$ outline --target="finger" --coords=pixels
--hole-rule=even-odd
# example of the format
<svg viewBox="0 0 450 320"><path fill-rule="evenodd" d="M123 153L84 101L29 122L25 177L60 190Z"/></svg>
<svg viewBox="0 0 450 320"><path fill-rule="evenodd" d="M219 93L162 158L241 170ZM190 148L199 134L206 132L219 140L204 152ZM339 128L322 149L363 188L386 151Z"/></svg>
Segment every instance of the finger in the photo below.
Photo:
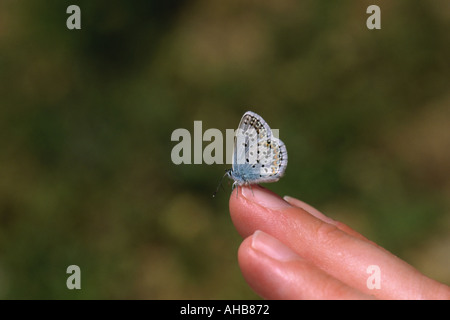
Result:
<svg viewBox="0 0 450 320"><path fill-rule="evenodd" d="M239 249L238 257L241 270L246 280L256 293L266 299L369 299L373 298L346 285L337 279L332 277L299 256L293 251L276 239L261 231L256 231L253 235L244 240Z"/></svg>
<svg viewBox="0 0 450 320"><path fill-rule="evenodd" d="M293 206L300 208L306 211L317 218L327 223L334 225L339 229L349 234L362 240L371 241L345 224L341 222L332 219L326 216L315 208L304 202L295 198L288 196L284 196L283 199Z"/></svg>
<svg viewBox="0 0 450 320"><path fill-rule="evenodd" d="M424 276L408 264L381 248L369 242L341 230L337 226L317 218L301 208L293 206L275 194L259 186L252 186L252 190L246 187L240 188L238 196L233 192L230 198L230 209L231 217L236 228L243 237L247 237L259 229L278 239L303 258L311 262L327 273L361 292L381 298L386 299L450 298L450 288ZM368 282L370 277L376 275L369 273L374 265L379 271L380 286L371 287Z"/></svg>

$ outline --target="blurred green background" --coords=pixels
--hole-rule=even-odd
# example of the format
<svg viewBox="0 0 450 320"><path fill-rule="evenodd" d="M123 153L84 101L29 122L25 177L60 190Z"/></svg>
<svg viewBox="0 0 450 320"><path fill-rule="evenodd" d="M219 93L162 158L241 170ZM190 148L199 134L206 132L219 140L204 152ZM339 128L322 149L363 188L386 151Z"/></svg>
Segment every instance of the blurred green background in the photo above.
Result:
<svg viewBox="0 0 450 320"><path fill-rule="evenodd" d="M450 284L450 4L448 0L350 1L236 1L181 0L159 1L71 1L51 0L22 1L0 0L0 298L5 299L238 299L257 298L241 276L236 256L241 239L233 227L228 210L229 184L213 199L211 195L228 165L174 165L171 161L172 131L183 127L193 133L193 120L203 120L203 128L235 129L244 111L255 110L274 128L278 128L290 155L285 178L266 187L282 195L287 194L306 201L331 217L343 221L435 279ZM366 8L373 3L381 7L381 30L366 29ZM73 263L81 267L81 290L66 289L66 268ZM67 7L72 4L80 5L82 30L66 29Z"/></svg>

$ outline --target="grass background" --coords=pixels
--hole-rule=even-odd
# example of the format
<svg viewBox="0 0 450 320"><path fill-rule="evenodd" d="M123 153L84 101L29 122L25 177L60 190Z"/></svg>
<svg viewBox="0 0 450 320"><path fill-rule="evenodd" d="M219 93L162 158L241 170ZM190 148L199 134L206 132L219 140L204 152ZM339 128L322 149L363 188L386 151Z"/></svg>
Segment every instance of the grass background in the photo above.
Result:
<svg viewBox="0 0 450 320"><path fill-rule="evenodd" d="M2 0L0 4L0 299L245 299L258 297L247 287L237 266L236 252L241 240L230 220L228 210L228 187L214 199L211 195L227 165L173 165L169 154L176 143L170 140L173 130L184 127L192 133L194 120L203 120L203 128L235 129L244 111L252 110L263 116L273 128L278 128L290 154L286 177L267 187L282 195L287 194L304 200L333 218L341 220L439 281L450 284L450 36L450 6L448 0L348 1L331 2L323 0L237 1L178 0L162 1L72 1L48 0L24 1ZM73 263L81 267L82 291L66 289L66 268ZM82 30L66 29L66 8L72 4L80 5ZM381 30L366 29L366 8L373 3L381 7Z"/></svg>

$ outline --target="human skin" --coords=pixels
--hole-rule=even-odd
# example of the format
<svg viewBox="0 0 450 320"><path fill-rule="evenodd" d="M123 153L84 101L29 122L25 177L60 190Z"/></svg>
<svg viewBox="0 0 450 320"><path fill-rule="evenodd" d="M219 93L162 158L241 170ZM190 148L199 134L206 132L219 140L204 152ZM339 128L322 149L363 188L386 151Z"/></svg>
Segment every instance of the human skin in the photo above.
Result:
<svg viewBox="0 0 450 320"><path fill-rule="evenodd" d="M237 187L231 194L229 203L231 218L237 230L244 239L238 251L238 262L245 279L256 293L266 299L450 299L450 287L427 277L407 263L363 236L343 223L333 220L307 204L292 197L281 197L266 189L256 185L250 187ZM374 272L369 266L377 266L380 278L378 288L368 284L368 280Z"/></svg>

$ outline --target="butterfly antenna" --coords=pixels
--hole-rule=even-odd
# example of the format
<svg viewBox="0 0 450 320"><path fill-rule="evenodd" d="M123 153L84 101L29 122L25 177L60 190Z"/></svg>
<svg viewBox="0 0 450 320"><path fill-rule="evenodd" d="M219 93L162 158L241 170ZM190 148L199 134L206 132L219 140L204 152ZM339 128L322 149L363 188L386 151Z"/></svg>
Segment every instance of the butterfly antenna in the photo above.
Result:
<svg viewBox="0 0 450 320"><path fill-rule="evenodd" d="M214 193L213 192L213 197L215 197L217 193L218 192L220 187L222 187L223 190L225 191L225 190L222 184L223 180L224 179L227 174L228 176L229 170L226 170L225 174L224 174L219 183L219 184L216 189Z"/></svg>

